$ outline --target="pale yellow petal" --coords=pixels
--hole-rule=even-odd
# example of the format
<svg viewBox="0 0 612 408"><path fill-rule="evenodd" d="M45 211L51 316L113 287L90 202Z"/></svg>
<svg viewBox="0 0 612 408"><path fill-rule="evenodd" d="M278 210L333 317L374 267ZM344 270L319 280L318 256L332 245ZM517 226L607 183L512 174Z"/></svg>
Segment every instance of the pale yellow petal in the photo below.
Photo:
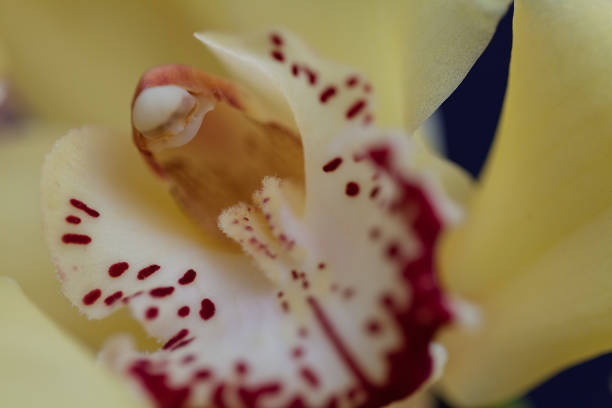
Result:
<svg viewBox="0 0 612 408"><path fill-rule="evenodd" d="M94 356L86 351L48 320L25 296L14 281L5 277L0 277L0 325L2 332L0 339L0 400L3 407L47 407L51 408L70 407L106 408L141 407L145 406L127 388L96 364Z"/></svg>
<svg viewBox="0 0 612 408"><path fill-rule="evenodd" d="M503 399L524 391L562 368L611 349L612 277L612 159L612 81L610 75L612 60L612 3L605 1L523 1L515 3L514 41L508 94L499 133L478 194L474 198L468 223L446 241L441 260L448 286L482 305L484 321L480 331L449 334L446 339L451 355L445 382L449 396L464 404L480 404Z"/></svg>
<svg viewBox="0 0 612 408"><path fill-rule="evenodd" d="M366 1L322 1L309 2L270 0L255 2L194 0L169 3L165 1L129 2L114 0L92 4L69 0L49 2L42 0L1 0L0 34L7 38L16 81L36 110L48 116L82 122L92 121L127 125L129 121L127 106L139 75L153 65L175 62L187 63L216 73L218 66L190 36L191 32L209 29L243 31L281 25L293 30L326 57L356 67L371 79L382 103L377 114L382 123L403 124L404 118L411 131L436 108L458 84L488 42L509 0L397 0L381 3Z"/></svg>
<svg viewBox="0 0 612 408"><path fill-rule="evenodd" d="M34 303L65 330L96 350L110 333L129 331L135 332L143 344L147 344L144 336L125 313L100 322L90 321L79 313L62 294L43 238L40 211L40 175L43 158L50 149L54 141L67 130L64 125L29 124L22 128L0 132L0 186L2 186L2 199L0 203L0 258L2 262L2 273L15 279Z"/></svg>
<svg viewBox="0 0 612 408"><path fill-rule="evenodd" d="M413 130L435 110L457 87L491 39L499 20L508 8L510 0L413 0L405 2L406 8L405 13L394 18L399 18L399 26L404 30L398 33L402 37L401 47L405 48L401 61L405 64L403 80L405 123L408 130Z"/></svg>

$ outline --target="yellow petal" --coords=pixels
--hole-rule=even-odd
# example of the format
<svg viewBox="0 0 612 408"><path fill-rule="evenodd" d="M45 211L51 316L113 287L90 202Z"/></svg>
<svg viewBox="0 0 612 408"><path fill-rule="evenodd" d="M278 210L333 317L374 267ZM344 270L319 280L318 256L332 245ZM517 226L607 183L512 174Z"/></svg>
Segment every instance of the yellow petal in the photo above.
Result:
<svg viewBox="0 0 612 408"><path fill-rule="evenodd" d="M482 305L485 322L480 332L448 334L447 342L451 356L445 382L449 395L461 403L478 404L503 399L521 392L566 366L610 350L612 334L610 320L612 280L612 233L612 94L610 68L612 61L612 5L609 1L547 1L517 1L515 6L514 39L509 88L499 134L479 192L474 198L469 223L448 238L442 254L443 269L449 286Z"/></svg>
<svg viewBox="0 0 612 408"><path fill-rule="evenodd" d="M359 68L371 79L383 103L377 113L382 123L402 124L404 116L411 130L417 127L457 85L488 42L499 19L507 7L509 0L423 0L386 2L382 5L366 1L324 1L308 2L269 0L257 2L196 0L168 3L161 0L144 3L113 0L91 5L72 0L63 0L50 3L39 0L1 0L3 12L0 16L0 32L7 40L17 82L37 111L48 116L82 122L92 121L127 125L127 109L135 82L141 73L153 65L173 62L188 63L215 73L218 65L189 38L192 32L205 29L250 30L272 25L283 25L298 33L325 56ZM85 100L89 103L73 103Z"/></svg>
<svg viewBox="0 0 612 408"><path fill-rule="evenodd" d="M50 150L54 140L65 132L66 128L62 125L38 124L29 124L20 130L5 131L0 134L0 186L2 186L2 199L0 203L0 257L2 261L3 273L18 281L24 291L37 306L64 329L96 350L110 333L126 331L134 331L142 344L149 346L144 336L130 321L126 313L101 322L90 322L73 307L69 303L61 293L42 234L39 193L40 187L40 173L44 155Z"/></svg>
<svg viewBox="0 0 612 408"><path fill-rule="evenodd" d="M0 339L0 400L5 407L33 407L37 406L52 407L143 407L135 397L108 373L95 363L94 357L83 349L52 323L28 300L15 282L7 277L0 277L0 325L2 332Z"/></svg>

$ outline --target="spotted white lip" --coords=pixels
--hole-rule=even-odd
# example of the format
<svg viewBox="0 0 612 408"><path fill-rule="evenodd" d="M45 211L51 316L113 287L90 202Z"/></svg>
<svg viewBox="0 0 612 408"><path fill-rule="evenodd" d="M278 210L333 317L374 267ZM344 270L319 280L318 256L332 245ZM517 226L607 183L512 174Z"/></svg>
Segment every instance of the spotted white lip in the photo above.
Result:
<svg viewBox="0 0 612 408"><path fill-rule="evenodd" d="M166 182L162 186L149 174L127 139L95 127L74 131L59 142L45 163L43 189L47 239L59 270L63 271L65 294L89 316L100 318L126 304L148 332L166 343L150 356L135 351L124 341L113 342L103 355L112 368L129 376L158 406L380 406L411 394L438 375L443 355L431 342L437 330L452 319L452 312L436 281L433 260L434 245L452 206L432 181L410 163L417 147L406 140L406 135L382 131L374 126L372 88L361 74L317 58L293 35L278 31L242 38L211 34L197 36L247 83L249 94L229 83L183 66L170 66L150 72L133 105L136 144L145 160ZM202 237L207 225L211 204L225 203L217 226L238 245ZM193 135L188 123L182 128L175 124L193 116L199 103L207 113ZM164 185L196 221L195 225L178 212ZM160 128L171 136L157 136Z"/></svg>

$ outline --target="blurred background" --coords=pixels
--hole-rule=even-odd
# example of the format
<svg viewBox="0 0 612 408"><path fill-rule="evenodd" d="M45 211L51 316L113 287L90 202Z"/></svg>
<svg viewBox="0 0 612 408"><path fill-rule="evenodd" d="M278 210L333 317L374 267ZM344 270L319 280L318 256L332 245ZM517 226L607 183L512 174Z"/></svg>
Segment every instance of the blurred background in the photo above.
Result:
<svg viewBox="0 0 612 408"><path fill-rule="evenodd" d="M512 40L512 7L501 22L491 42L465 79L440 108L445 129L446 139L446 149L448 157L477 177L483 165L493 139L501 109L507 82ZM612 354L608 354L564 371L533 390L521 400L509 406L513 407L545 408L552 407L612 407ZM443 402L439 401L439 407L451 407Z"/></svg>

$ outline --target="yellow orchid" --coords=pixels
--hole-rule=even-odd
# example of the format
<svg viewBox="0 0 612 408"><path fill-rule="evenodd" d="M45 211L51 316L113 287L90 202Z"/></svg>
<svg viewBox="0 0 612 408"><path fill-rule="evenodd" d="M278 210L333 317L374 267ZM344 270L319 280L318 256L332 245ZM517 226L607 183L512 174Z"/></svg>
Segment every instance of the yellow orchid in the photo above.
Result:
<svg viewBox="0 0 612 408"><path fill-rule="evenodd" d="M363 316L361 293L375 293L396 283L382 272L378 282L359 278L369 270L385 271L390 265L378 260L379 247L359 241L361 217L381 222L381 231L399 240L411 258L425 242L414 225L406 230L398 218L354 199L372 194L394 201L397 186L407 187L406 174L441 219L452 216L453 205L427 181L431 173L437 175L450 198L470 205L466 222L447 236L437 254L448 290L474 301L482 309L483 321L476 331L457 328L440 337L451 354L441 385L451 399L463 404L479 404L506 399L565 366L609 349L606 320L610 302L606 300L606 210L611 198L606 172L609 154L611 88L605 74L610 62L610 5L604 1L521 1L516 3L514 45L509 90L497 142L482 182L473 190L461 172L394 133L383 132L372 126L373 100L363 79L369 76L383 105L375 112L380 121L414 130L453 89L487 42L507 1L415 2L373 10L365 3L333 5L301 10L300 20L291 21L277 3L260 15L216 11L209 28L244 27L280 21L299 32L328 57L359 67L363 76L314 56L297 38L279 29L245 39L209 34L200 38L231 67L246 89L177 67L148 72L132 108L137 145L151 167L166 174L174 195L207 236L203 241L145 169L126 136L92 127L73 132L56 145L44 168L43 195L48 241L67 296L90 316L101 317L126 302L149 332L166 341L166 347L145 362L120 339L105 348L102 358L120 372L130 371L160 405L210 401L216 390L221 400L255 404L258 397L227 379L247 374L249 367L272 374L285 369L285 362L265 365L285 345L307 324L309 315L319 319L319 331L330 331L312 298L292 289L291 261L303 267L297 280L304 291L349 293L357 287L356 306L344 306L331 296L321 298L342 338L361 353L358 362L368 368L366 377L381 375L377 354L391 346L376 344L341 318ZM66 406L129 406L138 404L105 373L91 367L90 357L45 319L9 280L0 282L1 322L6 331L0 375L11 403L48 403L48 397ZM36 304L90 344L97 346L107 332L130 331L143 338L123 317L86 327L56 294L28 206L35 209L37 198L26 182L37 178L40 155L51 142L5 137L2 153L5 183L15 183L16 168L21 178L3 205L9 234L2 234L3 259ZM37 109L50 118L118 123L128 112L116 102L126 99L143 67L175 55L165 49L148 55L135 36L133 48L125 44L125 65L136 77L109 75L111 65L124 66L119 51L92 50L90 37L69 63L87 56L99 59L101 71L81 70L84 87L67 87L70 80L82 82L61 64L48 66L50 78L32 82L26 68L15 70L16 80ZM252 141L268 159L265 164L244 154L231 158L240 172L232 182L240 182L246 174L264 182L252 209L264 216L258 223L242 225L241 218L249 218L248 204L234 206L222 214L220 228L256 259L257 267L222 249L228 245L211 231L211 211L249 200L254 184L238 185L237 192L206 204L196 199L200 190L219 180L217 174L193 178L210 170L192 158L204 155L209 163L227 147L199 143L219 131L238 136L246 129L279 140L276 148ZM388 402L382 391L366 387L354 392L330 345L313 338L309 344L319 355L300 367L301 384L288 381L285 390L310 389L301 402L332 402L329 396L341 389L347 391L340 403ZM141 36L169 41L195 18L187 12L206 6L191 4L160 12L151 7ZM192 385L184 376L199 375L204 384L212 371L176 368L198 360L188 350L222 339L231 343L215 349L218 373L229 391ZM41 35L7 36L10 66L28 66ZM73 18L59 29L79 48L78 32L96 31L87 18ZM407 395L438 373L403 365L402 375L422 374L409 390L409 380L390 399ZM446 320L445 310L459 312L457 303L434 301L425 310L442 314L422 326L435 328ZM254 321L242 320L241 336L226 337L222 325L262 309ZM46 393L28 392L63 365L69 366ZM209 330L175 322L186 316L212 323ZM37 5L41 25L53 22L54 12ZM418 355L440 362L428 339ZM350 269L354 286L332 291L335 278L343 283ZM251 304L231 297L251 297L260 290L267 295ZM200 80L196 91L181 81L187 74ZM266 245L285 257L283 267L270 257ZM158 29L170 21L180 22L173 35ZM136 281L146 282L149 295L137 296ZM366 173L379 165L380 187ZM281 325L271 307L292 316ZM15 24L5 12L2 27L9 33ZM172 381L151 387L162 371ZM254 347L252 334L263 327L268 328ZM291 134L300 134L302 147L291 147ZM255 231L258 247L249 246L249 227ZM392 151L394 161L381 160L380 151ZM369 333L377 332L381 321L369 321ZM214 71L210 57L196 64ZM388 333L406 335L383 320ZM82 392L74 393L64 385L73 381ZM311 33L314 19L303 13L318 16L317 33ZM31 364L47 361L46 369L36 371ZM417 200L411 202L419 215L425 207ZM371 157L353 161L353 150ZM262 287L273 282L273 300ZM236 358L236 353L249 355L248 365ZM347 34L330 37L340 25ZM131 274L136 282L116 284ZM168 125L165 133L154 132L159 124ZM28 256L16 247L28 242ZM354 262L344 256L358 248ZM250 271L236 283L237 271ZM368 239L379 237L368 225ZM283 393L268 384L267 393ZM306 186L301 168L303 148ZM353 93L353 78L362 93ZM41 376L26 382L32 371ZM113 87L99 78L113 78ZM267 231L274 226L286 234ZM28 154L29 162L15 155ZM339 103L326 105L327 97Z"/></svg>

